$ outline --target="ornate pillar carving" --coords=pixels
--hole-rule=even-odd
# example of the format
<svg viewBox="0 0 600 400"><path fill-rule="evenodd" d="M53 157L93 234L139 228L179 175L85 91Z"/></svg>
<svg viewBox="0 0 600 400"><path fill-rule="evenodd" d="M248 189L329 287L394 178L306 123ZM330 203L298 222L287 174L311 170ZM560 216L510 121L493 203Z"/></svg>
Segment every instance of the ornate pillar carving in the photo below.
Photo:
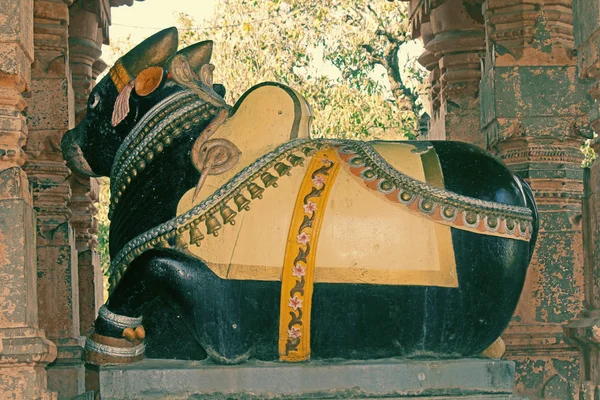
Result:
<svg viewBox="0 0 600 400"><path fill-rule="evenodd" d="M32 184L36 214L38 265L38 286L40 317L40 326L44 328L49 338L57 345L58 353L57 359L48 368L48 386L63 398L74 397L85 390L85 372L82 359L82 347L80 342L78 266L75 250L75 237L71 221L72 213L68 205L71 200L71 189L67 181L70 172L64 163L59 144L63 134L73 126L73 96L69 76L68 31L69 11L67 3L48 0L34 0L34 40L35 62L32 69L32 92L29 108L28 124L30 132L26 147L28 158L26 168Z"/></svg>
<svg viewBox="0 0 600 400"><path fill-rule="evenodd" d="M107 41L110 8L106 0L76 0L70 10L71 22L69 28L70 63L75 97L76 123L85 115L88 97L95 83L95 78L106 68L106 64L99 58L101 54L101 45ZM82 334L87 335L91 330L98 308L103 304L103 279L98 255L95 250L97 229L97 222L95 216L97 211L94 204L98 199L99 189L97 180L73 175L70 180L73 191L73 197L70 206L74 214L73 222L76 229L77 250L79 255L80 287L80 313Z"/></svg>
<svg viewBox="0 0 600 400"><path fill-rule="evenodd" d="M489 148L531 185L540 210L540 233L536 250L529 270L521 300L511 323L502 336L507 346L506 357L515 361L517 371L516 390L532 399L552 398L579 399L579 354L565 339L562 326L577 316L582 309L584 298L584 274L582 253L581 202L583 191L580 145L587 127L587 113L591 103L585 83L578 79L573 51L571 0L486 0L483 6L486 34L486 48L481 85L481 124Z"/></svg>
<svg viewBox="0 0 600 400"><path fill-rule="evenodd" d="M24 113L27 103L23 94L31 91L31 64L34 58L33 41L33 0L16 1L10 0L0 0L0 300L0 398L37 399L52 399L57 397L47 389L45 366L56 358L56 348L52 342L48 341L38 324L38 306L34 213L29 181L21 166L25 163L26 157L23 147L29 134Z"/></svg>
<svg viewBox="0 0 600 400"><path fill-rule="evenodd" d="M98 309L103 303L103 277L100 265L100 260L95 248L97 241L96 235L98 230L96 218L97 209L93 204L98 201L99 188L97 180L78 176L73 174L70 179L73 195L70 205L73 212L73 225L76 231L76 247L78 252L80 299L80 317L81 333L84 337L91 333Z"/></svg>
<svg viewBox="0 0 600 400"><path fill-rule="evenodd" d="M565 327L565 335L579 347L581 359L581 398L585 400L600 400L600 242L600 200L597 192L600 185L600 162L596 161L591 168L586 169L584 181L586 194L583 204L583 239L585 275L584 291L585 295L585 308L578 318ZM596 134L600 134L600 4L593 0L573 0L573 7L575 47L577 52L579 78L586 80L588 92L594 101L589 114L590 125ZM593 148L599 153L600 144L596 138Z"/></svg>
<svg viewBox="0 0 600 400"><path fill-rule="evenodd" d="M467 141L485 147L485 139L480 130L479 82L481 77L481 62L485 49L483 18L481 12L481 0L466 2L460 0L426 1L411 1L411 12L415 34L423 38L425 51L418 61L430 71L431 101L429 139Z"/></svg>

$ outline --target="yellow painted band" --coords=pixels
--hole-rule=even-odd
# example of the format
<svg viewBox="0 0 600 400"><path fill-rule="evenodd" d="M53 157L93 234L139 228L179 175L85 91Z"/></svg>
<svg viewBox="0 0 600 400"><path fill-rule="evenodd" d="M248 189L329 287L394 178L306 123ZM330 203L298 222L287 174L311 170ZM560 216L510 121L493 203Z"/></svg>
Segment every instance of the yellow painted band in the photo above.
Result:
<svg viewBox="0 0 600 400"><path fill-rule="evenodd" d="M340 166L340 162L335 151L330 148L318 151L312 158L300 187L295 204L286 245L282 276L280 311L280 323L278 349L281 361L297 362L306 360L310 358L310 323L312 299L316 261L317 245L321 227L325 213L325 207Z"/></svg>
<svg viewBox="0 0 600 400"><path fill-rule="evenodd" d="M123 90L123 88L131 82L132 78L122 64L119 59L109 71L109 74L119 93Z"/></svg>

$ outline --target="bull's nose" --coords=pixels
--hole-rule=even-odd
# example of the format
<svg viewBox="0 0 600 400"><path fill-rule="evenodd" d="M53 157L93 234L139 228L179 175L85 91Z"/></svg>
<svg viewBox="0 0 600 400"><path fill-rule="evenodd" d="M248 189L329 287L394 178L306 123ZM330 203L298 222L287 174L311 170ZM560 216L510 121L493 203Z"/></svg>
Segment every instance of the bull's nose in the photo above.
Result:
<svg viewBox="0 0 600 400"><path fill-rule="evenodd" d="M94 173L85 158L78 142L79 134L76 128L66 132L61 141L61 147L63 156L67 162L68 167L76 172L85 176L94 177L98 177L101 175Z"/></svg>

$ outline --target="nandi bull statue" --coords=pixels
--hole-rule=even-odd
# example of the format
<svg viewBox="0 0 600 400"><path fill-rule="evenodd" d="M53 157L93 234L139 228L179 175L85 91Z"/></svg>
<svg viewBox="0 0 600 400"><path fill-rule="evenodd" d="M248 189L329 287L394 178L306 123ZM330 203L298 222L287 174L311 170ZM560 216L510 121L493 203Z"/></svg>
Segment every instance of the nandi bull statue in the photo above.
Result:
<svg viewBox="0 0 600 400"><path fill-rule="evenodd" d="M178 51L177 29L171 28L151 36L120 59L90 93L86 118L63 137L62 148L71 170L92 176L111 176L110 295L96 320L94 332L86 342L86 360L94 364L128 363L144 357L210 359L222 363L237 363L252 359L291 362L312 359L369 359L389 357L459 357L476 355L496 340L508 323L520 296L538 230L538 216L530 188L497 160L474 146L458 142L314 140L309 139L311 109L299 93L283 85L268 82L251 88L232 108L223 101L224 88L212 83L211 42L203 42Z"/></svg>

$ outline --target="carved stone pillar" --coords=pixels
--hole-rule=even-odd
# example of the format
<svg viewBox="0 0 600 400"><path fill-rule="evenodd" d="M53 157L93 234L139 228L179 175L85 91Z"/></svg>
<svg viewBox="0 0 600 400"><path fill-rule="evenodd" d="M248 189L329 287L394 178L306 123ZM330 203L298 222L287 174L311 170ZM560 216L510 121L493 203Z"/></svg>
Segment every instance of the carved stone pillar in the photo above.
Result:
<svg viewBox="0 0 600 400"><path fill-rule="evenodd" d="M32 69L32 95L29 104L28 124L30 132L26 147L28 158L26 170L32 184L36 214L38 265L38 300L40 312L40 325L57 346L58 354L56 361L48 367L48 386L63 398L74 397L85 390L85 377L82 356L82 347L80 342L78 269L73 228L70 220L72 213L68 206L71 199L71 189L67 181L70 172L64 163L59 144L63 134L73 126L73 95L70 83L68 64L68 24L69 18L68 3L49 0L34 0L34 40L35 62Z"/></svg>
<svg viewBox="0 0 600 400"><path fill-rule="evenodd" d="M38 328L38 305L34 214L29 182L21 167L27 158L22 148L27 138L28 132L24 111L27 105L22 93L31 90L31 64L33 60L33 0L0 0L0 343L0 398L21 399L52 399L57 397L47 389L45 365L56 358L56 348L53 343L47 340L43 331Z"/></svg>
<svg viewBox="0 0 600 400"><path fill-rule="evenodd" d="M73 88L75 92L75 103L77 118L77 123L82 117L80 113L85 112L88 96L91 91L93 79L92 78L93 65L100 56L102 41L98 41L98 37L102 38L101 26L102 22L101 17L91 10L92 3L96 3L99 1L77 0L70 9L69 41L70 55L70 63L72 74Z"/></svg>
<svg viewBox="0 0 600 400"><path fill-rule="evenodd" d="M427 139L431 139L430 132L430 127L432 123L430 114L435 113L433 112L439 113L441 106L440 90L441 86L440 80L439 57L427 49L427 46L434 36L432 31L431 22L422 22L419 27L420 31L419 33L424 45L424 52L418 57L418 62L429 71L429 77L428 75L430 85L429 98L429 103L430 109L427 110L429 118L428 125L428 134Z"/></svg>
<svg viewBox="0 0 600 400"><path fill-rule="evenodd" d="M69 206L73 213L73 224L75 228L79 264L80 310L81 333L86 336L92 331L97 312L104 301L103 278L99 256L95 249L97 242L97 221L95 217L97 210L93 203L98 202L99 188L97 179L73 175L69 179L73 192L73 196ZM97 77L107 66L100 58L102 44L108 44L108 30L110 15L110 7L107 0L76 0L70 10L69 43L71 75L75 94L75 123L79 122L85 115L88 97L95 83ZM97 370L88 366L86 370L86 390L98 390Z"/></svg>
<svg viewBox="0 0 600 400"><path fill-rule="evenodd" d="M98 309L103 303L103 278L98 254L94 249L97 244L96 236L98 229L95 216L97 210L93 203L97 202L99 189L97 179L93 179L72 175L70 179L73 195L70 206L73 212L73 225L76 231L76 247L78 252L80 297L80 314L81 334L85 336L91 333Z"/></svg>
<svg viewBox="0 0 600 400"><path fill-rule="evenodd" d="M412 2L413 25L423 39L426 50L418 60L430 71L431 95L431 118L428 138L438 140L457 140L473 143L485 148L485 137L481 134L480 125L479 82L481 77L481 61L485 48L483 18L481 12L481 1L445 0L447 1L428 1Z"/></svg>
<svg viewBox="0 0 600 400"><path fill-rule="evenodd" d="M86 335L91 332L97 311L103 302L103 279L98 255L95 249L97 242L96 236L97 232L96 209L94 203L98 201L99 189L97 180L73 175L70 180L73 191L73 197L70 207L73 212L73 223L76 229L77 248L79 256L80 286L80 313L82 334ZM106 1L77 0L70 9L69 43L70 53L70 61L75 99L76 122L80 121L85 114L88 97L95 83L95 78L106 68L106 64L99 59L101 52L101 46L106 39L110 9Z"/></svg>
<svg viewBox="0 0 600 400"><path fill-rule="evenodd" d="M585 278L585 310L565 328L565 333L580 349L581 363L582 400L600 400L600 246L600 199L597 194L600 183L600 162L596 161L586 172L585 180L586 194L583 205L583 227ZM594 0L573 0L575 46L577 53L579 77L588 81L588 92L595 101L589 113L590 126L600 135L600 3ZM600 143L596 140L594 146L596 152L600 152Z"/></svg>
<svg viewBox="0 0 600 400"><path fill-rule="evenodd" d="M587 114L591 103L586 84L578 79L576 62L573 55L572 13L570 0L486 0L483 6L486 32L486 54L481 85L481 123L489 148L531 185L540 210L540 232L536 249L519 304L511 323L503 334L507 349L506 357L515 361L517 371L516 390L532 399L579 399L579 355L575 348L565 341L562 326L580 314L584 299L584 273L582 251L581 208L583 171L580 165L582 158L579 148L588 125Z"/></svg>

